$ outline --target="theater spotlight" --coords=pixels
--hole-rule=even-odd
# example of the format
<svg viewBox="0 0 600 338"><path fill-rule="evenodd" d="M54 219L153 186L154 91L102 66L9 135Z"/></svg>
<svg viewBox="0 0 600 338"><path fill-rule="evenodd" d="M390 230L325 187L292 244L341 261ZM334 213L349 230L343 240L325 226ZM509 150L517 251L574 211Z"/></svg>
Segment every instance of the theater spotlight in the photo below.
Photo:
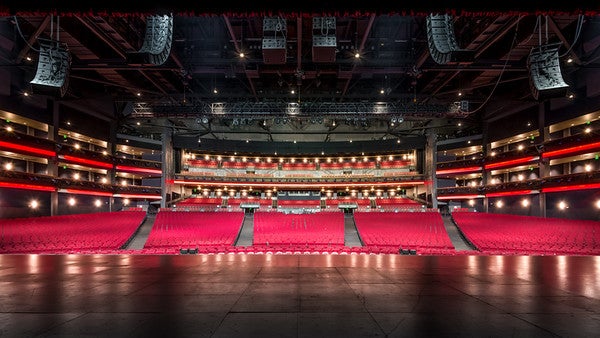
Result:
<svg viewBox="0 0 600 338"><path fill-rule="evenodd" d="M533 97L537 100L541 100L554 97L565 97L569 86L563 79L560 66L558 50L561 44L559 43L541 45L532 49L527 61L527 65L530 73L530 85Z"/></svg>
<svg viewBox="0 0 600 338"><path fill-rule="evenodd" d="M435 15L432 14L426 17L426 25L429 51L434 61L439 64L444 64L460 62L472 62L474 58L474 51L460 48L456 40L452 18L449 14Z"/></svg>
<svg viewBox="0 0 600 338"><path fill-rule="evenodd" d="M39 52L38 65L35 76L30 82L34 93L51 95L56 96L63 97L67 91L69 80L69 74L71 62L71 57L66 45L54 40L38 39L40 51Z"/></svg>
<svg viewBox="0 0 600 338"><path fill-rule="evenodd" d="M173 15L157 15L155 16L150 16L146 18L146 28L145 37L142 46L139 51L127 53L127 63L132 64L161 65L168 59L171 50L173 29Z"/></svg>

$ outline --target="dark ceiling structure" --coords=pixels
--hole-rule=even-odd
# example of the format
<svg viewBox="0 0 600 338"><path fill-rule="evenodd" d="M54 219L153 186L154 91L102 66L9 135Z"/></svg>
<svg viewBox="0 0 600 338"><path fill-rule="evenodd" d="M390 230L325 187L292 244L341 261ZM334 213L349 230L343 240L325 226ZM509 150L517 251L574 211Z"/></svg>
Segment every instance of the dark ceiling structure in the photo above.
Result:
<svg viewBox="0 0 600 338"><path fill-rule="evenodd" d="M576 84L582 69L597 66L598 53L583 53L585 43L596 43L590 29L597 29L598 18L583 10L555 9L538 14L534 8L513 11L508 8L495 11L474 8L470 10L427 8L403 10L380 6L375 9L338 7L327 2L311 9L277 9L257 6L252 9L233 11L226 2L217 7L173 7L113 8L108 11L101 6L86 8L6 7L4 29L13 29L15 41L7 61L24 72L22 91L31 90L28 81L36 74L38 39L58 39L67 46L71 56L69 86L62 100L71 101L94 98L113 101L121 133L144 136L159 133L167 126L176 134L211 139L278 141L310 141L379 140L424 134L429 131L448 136L481 133L481 120L510 108L534 106L539 102L532 95L527 61L532 48L551 43L558 43L565 82ZM172 15L172 42L167 60L159 65L130 63L128 54L139 50L143 44L149 15L153 12ZM441 64L433 60L428 43L427 15L434 13L449 13L457 44L470 53L470 58ZM265 38L283 38L283 45L269 45ZM266 30L267 20L275 20L274 31ZM578 91L575 84L569 93Z"/></svg>

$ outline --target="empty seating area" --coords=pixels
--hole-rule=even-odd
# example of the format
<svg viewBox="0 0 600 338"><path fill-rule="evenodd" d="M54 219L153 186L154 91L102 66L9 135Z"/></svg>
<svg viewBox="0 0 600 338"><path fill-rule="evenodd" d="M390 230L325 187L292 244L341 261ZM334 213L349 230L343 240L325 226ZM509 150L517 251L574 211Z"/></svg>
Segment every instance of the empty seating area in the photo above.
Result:
<svg viewBox="0 0 600 338"><path fill-rule="evenodd" d="M445 229L441 215L437 212L389 212L367 213L358 212L354 214L356 226L365 245L372 251L374 250L380 253L398 253L400 248L416 250L418 254L438 254L454 252L454 247Z"/></svg>
<svg viewBox="0 0 600 338"><path fill-rule="evenodd" d="M126 211L39 217L8 219L3 219L1 223L2 239L0 243L0 253L9 254L91 254L101 253L105 254L118 253L120 249L134 233L144 220L146 212L138 210Z"/></svg>
<svg viewBox="0 0 600 338"><path fill-rule="evenodd" d="M484 254L514 255L596 255L600 254L600 222L587 220L574 220L554 218L546 218L527 216L454 211L452 217L465 236Z"/></svg>
<svg viewBox="0 0 600 338"><path fill-rule="evenodd" d="M344 246L344 218L343 213L286 214L277 212L255 212L254 217L254 244L261 246L272 246L287 247L288 250L300 250L308 247L315 250L323 250L328 247L332 247L339 248Z"/></svg>
<svg viewBox="0 0 600 338"><path fill-rule="evenodd" d="M177 203L177 206L180 207L193 208L189 210L197 210L204 209L208 210L215 209L219 208L222 204L222 198L195 197L192 197Z"/></svg>
<svg viewBox="0 0 600 338"><path fill-rule="evenodd" d="M191 212L169 211L160 211L157 215L152 229L144 246L143 253L170 254L178 254L181 248L191 248L198 249L198 253L206 253L226 250L233 245L238 234L243 221L244 215L242 212Z"/></svg>

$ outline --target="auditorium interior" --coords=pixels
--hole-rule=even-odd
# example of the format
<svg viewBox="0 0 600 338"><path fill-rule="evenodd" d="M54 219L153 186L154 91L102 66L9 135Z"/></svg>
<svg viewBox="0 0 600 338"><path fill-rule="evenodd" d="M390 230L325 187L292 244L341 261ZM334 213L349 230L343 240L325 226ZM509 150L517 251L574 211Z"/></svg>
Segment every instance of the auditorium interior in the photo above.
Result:
<svg viewBox="0 0 600 338"><path fill-rule="evenodd" d="M375 0L358 6L345 1L269 4L149 2L115 5L94 1L60 7L50 0L0 3L0 337L192 336L203 337L323 337L490 336L591 337L600 332L600 60L600 6L578 1L562 4L508 0L492 7L465 0L441 7L431 4L405 5Z"/></svg>

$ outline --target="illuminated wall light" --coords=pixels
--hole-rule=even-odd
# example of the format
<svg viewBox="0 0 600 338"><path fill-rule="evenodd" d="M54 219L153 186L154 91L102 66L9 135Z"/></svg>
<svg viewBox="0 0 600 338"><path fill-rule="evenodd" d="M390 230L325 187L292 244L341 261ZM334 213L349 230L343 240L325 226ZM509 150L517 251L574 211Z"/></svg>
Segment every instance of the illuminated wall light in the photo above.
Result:
<svg viewBox="0 0 600 338"><path fill-rule="evenodd" d="M586 127L584 131L585 133L589 133L593 130L589 127L588 127L587 128Z"/></svg>
<svg viewBox="0 0 600 338"><path fill-rule="evenodd" d="M588 172L592 171L592 165L590 164L586 164L585 167L584 166L586 172Z"/></svg>
<svg viewBox="0 0 600 338"><path fill-rule="evenodd" d="M517 178L519 181L523 181L524 179L524 175L520 174L517 176Z"/></svg>
<svg viewBox="0 0 600 338"><path fill-rule="evenodd" d="M596 208L599 209L600 209L600 199L598 200L596 200L595 205Z"/></svg>
<svg viewBox="0 0 600 338"><path fill-rule="evenodd" d="M392 161L393 160L393 156L391 154L388 158L389 161Z"/></svg>
<svg viewBox="0 0 600 338"><path fill-rule="evenodd" d="M280 163L283 163L284 161L283 157L282 159L281 157L279 160Z"/></svg>
<svg viewBox="0 0 600 338"><path fill-rule="evenodd" d="M389 192L390 196L395 196L396 192L394 190L390 190Z"/></svg>
<svg viewBox="0 0 600 338"><path fill-rule="evenodd" d="M524 148L524 146L520 144L521 145L518 145L517 149L519 150L523 150Z"/></svg>
<svg viewBox="0 0 600 338"><path fill-rule="evenodd" d="M80 144L77 143L74 145L75 149L80 149Z"/></svg>
<svg viewBox="0 0 600 338"><path fill-rule="evenodd" d="M327 163L331 163L332 161L332 159L331 158L327 158L326 162L327 160Z"/></svg>
<svg viewBox="0 0 600 338"><path fill-rule="evenodd" d="M7 126L6 129L8 132L12 132L13 130L14 129L10 126Z"/></svg>
<svg viewBox="0 0 600 338"><path fill-rule="evenodd" d="M524 207L528 207L530 204L530 203L529 199L524 199L521 201L521 205Z"/></svg>
<svg viewBox="0 0 600 338"><path fill-rule="evenodd" d="M496 207L498 208L502 208L504 204L503 201L500 200L496 202Z"/></svg>
<svg viewBox="0 0 600 338"><path fill-rule="evenodd" d="M352 162L356 162L356 158L354 157L352 157L351 160Z"/></svg>
<svg viewBox="0 0 600 338"><path fill-rule="evenodd" d="M32 209L37 209L39 206L39 202L36 200L31 200L29 204L29 207Z"/></svg>
<svg viewBox="0 0 600 338"><path fill-rule="evenodd" d="M99 208L100 207L102 206L102 201L98 199L97 198L94 202L94 205Z"/></svg>
<svg viewBox="0 0 600 338"><path fill-rule="evenodd" d="M218 162L222 161L222 157L220 155L218 156L217 157L217 161L220 161Z"/></svg>
<svg viewBox="0 0 600 338"><path fill-rule="evenodd" d="M107 155L107 151L102 151L102 153L105 157Z"/></svg>
<svg viewBox="0 0 600 338"><path fill-rule="evenodd" d="M217 190L216 195L220 197L221 195L222 197L222 191L221 190Z"/></svg>
<svg viewBox="0 0 600 338"><path fill-rule="evenodd" d="M242 160L242 162L247 162L247 158L245 157L243 157Z"/></svg>
<svg viewBox="0 0 600 338"><path fill-rule="evenodd" d="M210 156L209 155L205 155L205 159L206 161L210 160Z"/></svg>
<svg viewBox="0 0 600 338"><path fill-rule="evenodd" d="M492 151L490 155L492 156L492 157L496 155L496 152L494 151Z"/></svg>
<svg viewBox="0 0 600 338"><path fill-rule="evenodd" d="M307 163L308 161L307 157L306 159L305 157L303 160L303 163Z"/></svg>
<svg viewBox="0 0 600 338"><path fill-rule="evenodd" d="M380 197L382 195L381 191L378 190L376 193L376 196Z"/></svg>
<svg viewBox="0 0 600 338"><path fill-rule="evenodd" d="M295 158L291 158L290 161L291 163L295 163Z"/></svg>
<svg viewBox="0 0 600 338"><path fill-rule="evenodd" d="M272 162L272 158L270 157L268 157L267 160L268 163L271 163Z"/></svg>
<svg viewBox="0 0 600 338"><path fill-rule="evenodd" d="M123 200L123 205L128 206L130 204L130 200L126 198Z"/></svg>
<svg viewBox="0 0 600 338"><path fill-rule="evenodd" d="M12 170L13 168L13 164L10 162L8 162L4 164L4 168L7 170Z"/></svg>
<svg viewBox="0 0 600 338"><path fill-rule="evenodd" d="M73 179L75 180L79 180L80 178L80 174L78 173L74 173L73 175Z"/></svg>
<svg viewBox="0 0 600 338"><path fill-rule="evenodd" d="M70 206L74 206L76 205L76 201L75 198L71 197L70 199L69 197L68 204Z"/></svg>
<svg viewBox="0 0 600 338"><path fill-rule="evenodd" d="M368 162L368 158L366 157L364 157L363 160L363 162Z"/></svg>
<svg viewBox="0 0 600 338"><path fill-rule="evenodd" d="M468 201L469 206L473 207L475 205L475 201L472 199Z"/></svg>
<svg viewBox="0 0 600 338"><path fill-rule="evenodd" d="M104 176L101 180L102 183L105 184L108 182L107 178L105 177Z"/></svg>
<svg viewBox="0 0 600 338"><path fill-rule="evenodd" d="M233 156L231 156L230 159L231 162L235 161L235 157Z"/></svg>
<svg viewBox="0 0 600 338"><path fill-rule="evenodd" d="M127 186L127 181L126 180L122 180L121 183L122 186Z"/></svg>
<svg viewBox="0 0 600 338"><path fill-rule="evenodd" d="M471 181L470 185L473 187L476 187L477 185L477 181Z"/></svg>
<svg viewBox="0 0 600 338"><path fill-rule="evenodd" d="M209 191L208 190L204 190L202 194L204 195L202 196L208 196L209 195Z"/></svg>
<svg viewBox="0 0 600 338"><path fill-rule="evenodd" d="M377 162L380 162L381 160L381 156L378 156L376 159Z"/></svg>
<svg viewBox="0 0 600 338"><path fill-rule="evenodd" d="M560 210L564 210L568 208L568 206L566 202L565 201L561 201L558 203L558 207Z"/></svg>
<svg viewBox="0 0 600 338"><path fill-rule="evenodd" d="M243 190L245 191L242 191L242 196L246 197L247 195L247 191Z"/></svg>
<svg viewBox="0 0 600 338"><path fill-rule="evenodd" d="M343 158L341 157L339 157L338 160L339 163L342 163L343 162Z"/></svg>
<svg viewBox="0 0 600 338"><path fill-rule="evenodd" d="M230 190L232 191L229 191L229 196L232 197L235 195L235 191L234 190Z"/></svg>

